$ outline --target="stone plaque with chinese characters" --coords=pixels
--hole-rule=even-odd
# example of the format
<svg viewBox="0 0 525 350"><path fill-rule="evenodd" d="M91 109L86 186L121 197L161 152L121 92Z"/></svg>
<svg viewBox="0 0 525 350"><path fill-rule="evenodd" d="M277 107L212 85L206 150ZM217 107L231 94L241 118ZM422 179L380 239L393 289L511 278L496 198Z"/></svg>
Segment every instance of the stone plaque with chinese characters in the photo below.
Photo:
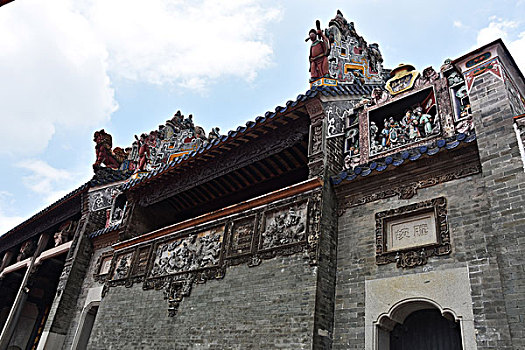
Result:
<svg viewBox="0 0 525 350"><path fill-rule="evenodd" d="M229 255L238 255L248 253L252 250L252 243L254 231L255 216L251 218L233 223L231 230L231 240L229 252Z"/></svg>
<svg viewBox="0 0 525 350"><path fill-rule="evenodd" d="M387 240L386 245L387 251L398 250L438 243L437 242L436 227L434 212L430 212L406 218L401 218L390 221L387 224Z"/></svg>

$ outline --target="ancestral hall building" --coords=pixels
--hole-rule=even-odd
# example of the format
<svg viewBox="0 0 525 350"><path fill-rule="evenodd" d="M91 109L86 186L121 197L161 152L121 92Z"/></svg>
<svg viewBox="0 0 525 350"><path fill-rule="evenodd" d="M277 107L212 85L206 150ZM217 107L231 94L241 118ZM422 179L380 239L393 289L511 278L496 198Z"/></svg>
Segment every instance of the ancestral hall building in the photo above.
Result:
<svg viewBox="0 0 525 350"><path fill-rule="evenodd" d="M368 44L340 11L325 30L311 30L311 88L304 94L224 135L216 127L208 134L180 111L156 130L141 135L128 148L113 147L111 135L103 130L95 132L94 178L0 237L0 349L293 349L440 350L525 349L525 148L525 79L501 39L454 59L447 59L440 69L402 64L392 69L384 69L378 44Z"/></svg>

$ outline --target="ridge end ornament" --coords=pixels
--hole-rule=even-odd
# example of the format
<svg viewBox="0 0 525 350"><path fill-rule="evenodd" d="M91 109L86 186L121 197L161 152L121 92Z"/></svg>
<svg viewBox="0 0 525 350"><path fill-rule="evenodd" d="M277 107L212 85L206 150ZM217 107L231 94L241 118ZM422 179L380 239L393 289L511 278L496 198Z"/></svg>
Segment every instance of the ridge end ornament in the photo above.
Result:
<svg viewBox="0 0 525 350"><path fill-rule="evenodd" d="M386 82L385 86L391 95L396 95L411 89L414 87L416 80L419 75L419 72L415 70L415 67L409 64L405 64L401 63L390 73L391 78Z"/></svg>

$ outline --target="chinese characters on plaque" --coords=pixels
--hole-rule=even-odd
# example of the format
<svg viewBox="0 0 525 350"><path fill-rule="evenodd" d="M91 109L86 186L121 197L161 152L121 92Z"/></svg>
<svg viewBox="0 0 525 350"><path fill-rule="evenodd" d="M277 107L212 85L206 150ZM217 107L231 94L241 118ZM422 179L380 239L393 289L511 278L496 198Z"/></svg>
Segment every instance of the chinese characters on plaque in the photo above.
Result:
<svg viewBox="0 0 525 350"><path fill-rule="evenodd" d="M437 243L436 228L434 213L430 212L413 217L396 219L387 223L387 251L397 250Z"/></svg>

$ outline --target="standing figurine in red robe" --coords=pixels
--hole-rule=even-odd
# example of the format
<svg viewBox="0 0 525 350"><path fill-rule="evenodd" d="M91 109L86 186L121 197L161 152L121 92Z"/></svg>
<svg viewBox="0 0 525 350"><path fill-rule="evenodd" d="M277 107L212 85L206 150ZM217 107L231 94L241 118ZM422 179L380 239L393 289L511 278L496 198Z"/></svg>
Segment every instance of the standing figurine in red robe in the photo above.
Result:
<svg viewBox="0 0 525 350"><path fill-rule="evenodd" d="M329 51L330 47L329 40L320 28L320 23L316 20L317 30L311 29L309 33L309 38L312 42L309 59L310 61L311 82L323 77L329 77L328 60ZM320 39L319 41L318 36Z"/></svg>
<svg viewBox="0 0 525 350"><path fill-rule="evenodd" d="M136 135L135 137L139 143L139 149L138 153L139 157L139 161L138 166L136 172L138 172L145 171L146 163L150 155L150 150L147 141L148 134L142 134L140 138L140 140Z"/></svg>

